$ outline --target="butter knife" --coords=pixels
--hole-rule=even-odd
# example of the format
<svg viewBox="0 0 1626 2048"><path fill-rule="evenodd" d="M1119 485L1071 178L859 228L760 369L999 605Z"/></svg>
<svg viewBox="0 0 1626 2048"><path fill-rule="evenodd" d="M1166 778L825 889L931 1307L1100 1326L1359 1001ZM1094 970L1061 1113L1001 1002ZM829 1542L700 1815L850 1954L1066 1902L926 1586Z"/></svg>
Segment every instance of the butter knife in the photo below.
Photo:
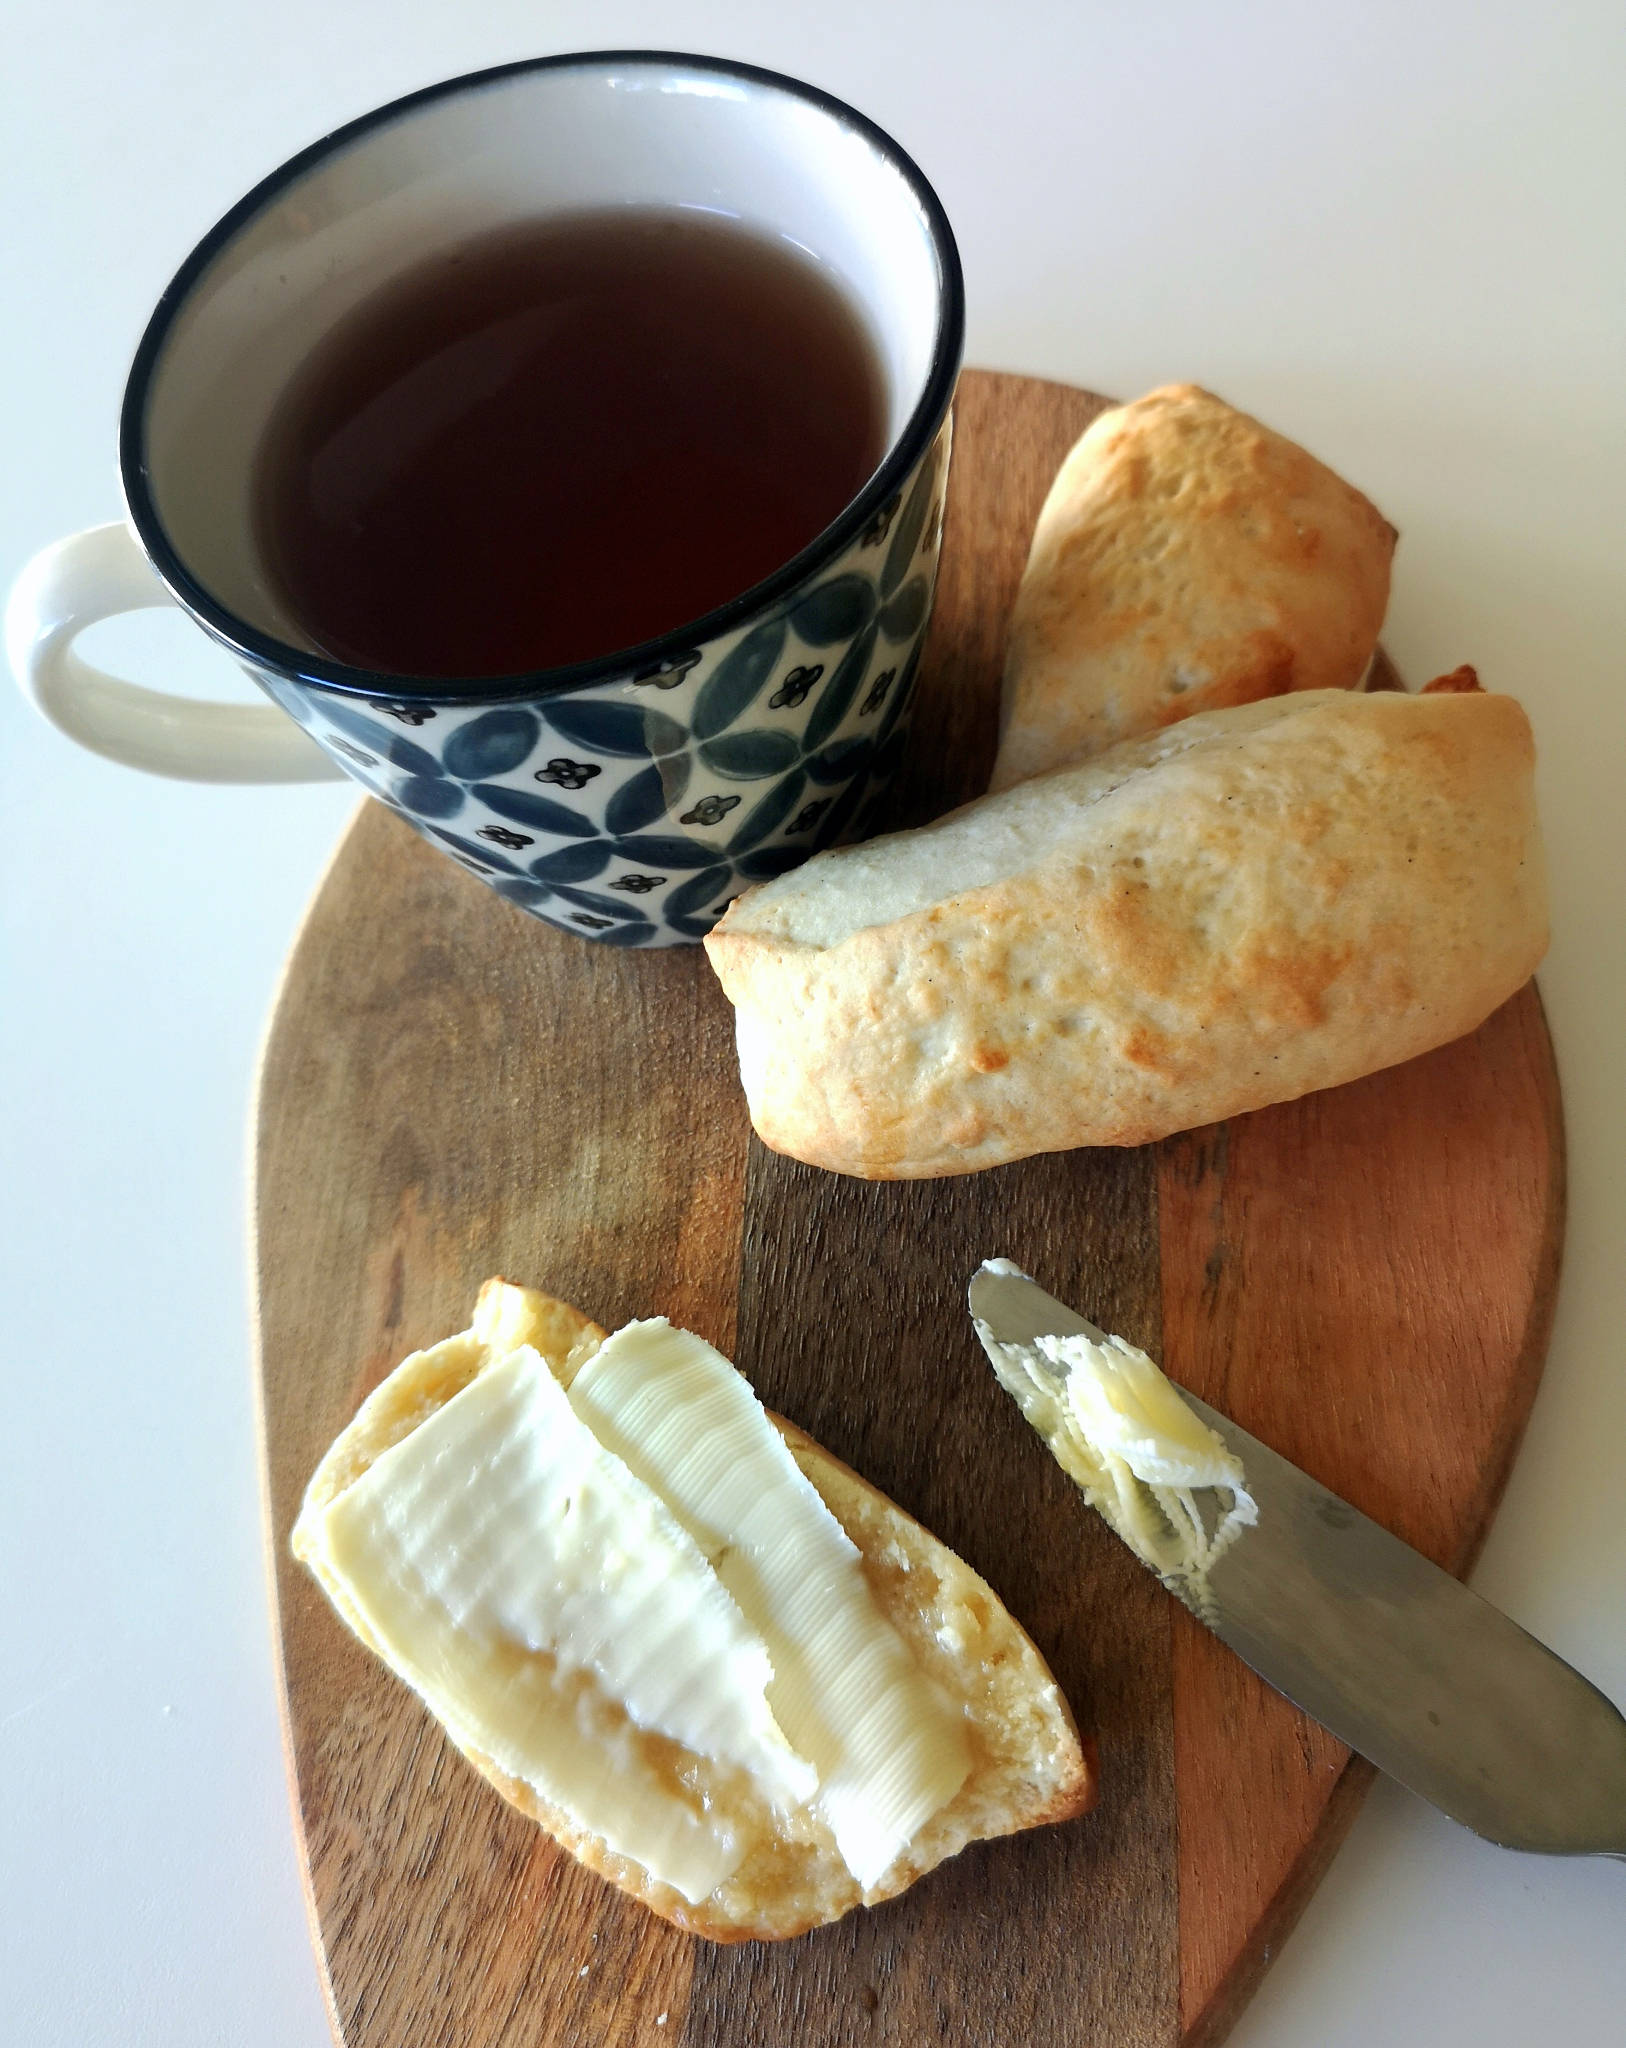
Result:
<svg viewBox="0 0 1626 2048"><path fill-rule="evenodd" d="M1202 1621L1265 1680L1359 1754L1460 1823L1501 1846L1543 1853L1626 1857L1626 1720L1601 1691L1496 1608L1206 1404L1180 1388L1181 1396L1239 1459L1259 1517L1212 1566ZM1014 1270L982 1268L969 1283L970 1308L985 1341L1027 1345L1043 1333L1103 1339L1102 1331Z"/></svg>

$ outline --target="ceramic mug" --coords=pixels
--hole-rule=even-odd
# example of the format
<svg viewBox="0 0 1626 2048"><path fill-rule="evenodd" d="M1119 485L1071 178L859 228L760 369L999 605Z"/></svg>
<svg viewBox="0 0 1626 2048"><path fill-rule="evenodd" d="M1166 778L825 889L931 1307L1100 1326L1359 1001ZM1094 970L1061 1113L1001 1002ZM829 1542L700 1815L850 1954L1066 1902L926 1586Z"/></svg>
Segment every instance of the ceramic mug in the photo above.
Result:
<svg viewBox="0 0 1626 2048"><path fill-rule="evenodd" d="M868 826L901 751L918 652L933 597L964 312L959 260L943 209L912 160L870 121L816 89L750 66L640 51L543 58L462 77L397 100L306 149L257 186L199 243L160 300L137 351L122 409L119 464L129 521L77 534L34 558L12 593L5 625L13 669L43 714L91 750L162 775L242 782L314 780L344 771L509 901L563 929L628 947L697 941L740 889ZM489 680L417 680L345 666L310 648L284 612L255 547L251 487L256 449L278 397L321 339L363 299L439 250L515 221L620 205L703 206L810 251L866 315L888 390L885 458L840 516L773 576L662 639L562 668ZM111 614L174 601L234 656L280 709L202 704L101 674L73 650L78 633Z"/></svg>

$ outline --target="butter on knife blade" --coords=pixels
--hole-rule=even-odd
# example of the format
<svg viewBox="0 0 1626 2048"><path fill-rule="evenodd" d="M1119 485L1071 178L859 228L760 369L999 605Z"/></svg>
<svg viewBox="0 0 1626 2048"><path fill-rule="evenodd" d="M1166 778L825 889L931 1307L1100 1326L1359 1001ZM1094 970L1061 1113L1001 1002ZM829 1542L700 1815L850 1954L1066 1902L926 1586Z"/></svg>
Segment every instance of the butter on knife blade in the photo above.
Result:
<svg viewBox="0 0 1626 2048"><path fill-rule="evenodd" d="M1023 1342L1002 1338L974 1311L976 1329L1001 1383L1092 1506L1144 1564L1201 1616L1207 1608L1207 1580L1212 1567L1257 1515L1240 1461L1197 1416L1148 1355L1122 1338L1086 1326L1075 1333L1037 1332ZM1027 1279L1012 1261L986 1261L981 1274Z"/></svg>
<svg viewBox="0 0 1626 2048"><path fill-rule="evenodd" d="M1125 1445L1140 1437L1142 1470L1217 1475L1233 1496L1229 1529L1223 1514L1195 1579L1164 1576L1204 1624L1260 1676L1353 1749L1460 1823L1502 1846L1544 1853L1626 1856L1626 1719L1602 1692L1503 1613L1222 1414L1133 1364L1124 1369L1107 1335L1002 1260L973 1275L969 1305L997 1371L1061 1461L1127 1541L1157 1570L1164 1543L1142 1551L1115 1486L1109 1495L1075 1438L1074 1368L1050 1378L1050 1364L1083 1339L1085 1360L1109 1353L1081 1413L1107 1412L1106 1435L1134 1480ZM1184 1409L1201 1435L1176 1418Z"/></svg>

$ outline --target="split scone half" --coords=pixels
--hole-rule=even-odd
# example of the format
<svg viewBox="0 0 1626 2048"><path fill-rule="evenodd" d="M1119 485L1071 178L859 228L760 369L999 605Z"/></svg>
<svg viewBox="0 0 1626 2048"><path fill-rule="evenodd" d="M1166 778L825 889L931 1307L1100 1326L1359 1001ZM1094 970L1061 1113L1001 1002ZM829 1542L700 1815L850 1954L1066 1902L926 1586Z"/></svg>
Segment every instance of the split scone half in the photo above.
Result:
<svg viewBox="0 0 1626 2048"><path fill-rule="evenodd" d="M471 1329L406 1359L372 1394L316 1470L292 1542L355 1634L418 1692L477 1771L583 1863L672 1922L715 1941L787 1938L894 1895L970 1842L1081 1814L1094 1802L1094 1781L1067 1705L1036 1648L982 1580L913 1519L793 1426L766 1413L742 1376L704 1341L657 1319L610 1336L563 1301L495 1279L482 1288Z"/></svg>

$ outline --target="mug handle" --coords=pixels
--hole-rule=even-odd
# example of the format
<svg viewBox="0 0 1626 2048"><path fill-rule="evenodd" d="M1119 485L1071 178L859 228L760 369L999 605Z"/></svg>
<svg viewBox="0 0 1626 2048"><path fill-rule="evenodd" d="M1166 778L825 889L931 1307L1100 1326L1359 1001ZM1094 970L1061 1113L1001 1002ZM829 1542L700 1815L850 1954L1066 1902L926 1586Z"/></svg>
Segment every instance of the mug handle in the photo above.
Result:
<svg viewBox="0 0 1626 2048"><path fill-rule="evenodd" d="M149 689L103 672L76 654L73 643L80 633L103 618L174 603L125 524L117 522L79 532L43 550L30 561L11 590L5 613L5 647L17 681L38 710L67 736L97 754L156 774L193 781L239 783L309 782L343 779L343 772L285 713L274 707L213 704Z"/></svg>

